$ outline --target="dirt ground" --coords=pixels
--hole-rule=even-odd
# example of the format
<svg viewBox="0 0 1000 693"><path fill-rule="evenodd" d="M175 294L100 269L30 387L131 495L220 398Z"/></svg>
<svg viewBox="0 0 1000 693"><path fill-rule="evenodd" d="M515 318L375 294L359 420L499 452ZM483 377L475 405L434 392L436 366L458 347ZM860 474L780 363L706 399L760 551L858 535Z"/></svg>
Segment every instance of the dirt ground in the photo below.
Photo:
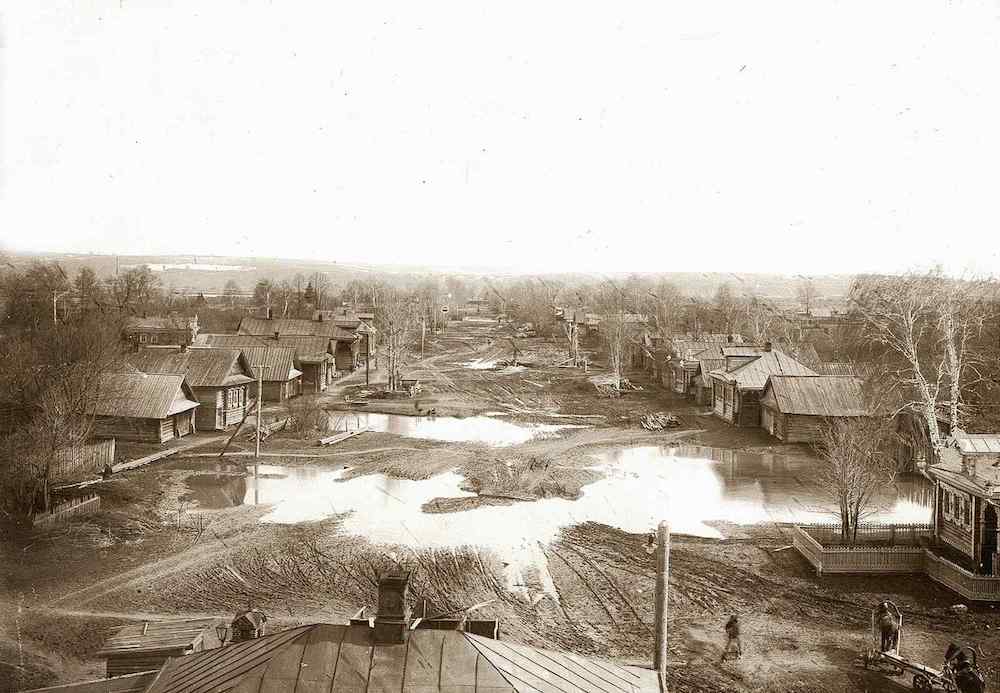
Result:
<svg viewBox="0 0 1000 693"><path fill-rule="evenodd" d="M500 618L503 638L540 646L562 648L644 666L652 659L654 559L645 549L646 537L591 523L570 527L541 551L559 599L525 597L542 591L543 575L520 575L519 591L504 581L505 557L476 549L403 551L340 532L341 516L296 526L259 523L267 507L200 508L189 494L193 474L240 474L253 442L241 437L220 463L217 443L94 486L102 498L102 511L41 531L4 533L0 625L0 692L102 676L102 663L93 657L108 630L128 621L210 615L225 618L248 601L265 610L279 626L326 620L341 621L376 599L375 576L394 557L414 569L411 594L430 615L489 601L477 615ZM979 647L986 665L995 668L1000 649L1000 615L994 607L971 606L965 615L949 610L960 598L923 577L817 579L808 564L792 549L789 527L772 524L751 526L719 525L720 541L674 535L670 563L670 689L674 691L893 691L885 680L858 667L857 659L868 643L870 606L889 597L904 611L904 652L935 667L952 639ZM551 497L574 499L596 476L589 453L614 444L698 444L719 447L804 453L804 449L776 444L761 431L732 429L638 373L629 376L640 388L619 399L600 398L587 373L556 365L565 358L563 345L538 339L517 341L524 369L473 369L463 364L512 358L511 346L486 326L452 324L444 334L429 338L424 355L404 376L421 379L419 406L445 416L504 412L505 420L586 425L567 434L504 448L413 439L370 432L325 449L316 444L320 434L277 434L264 443L267 464L345 468L347 478L375 473L416 480L454 469L476 498L435 499L424 512L456 512L481 504L510 504ZM365 390L363 371L347 377L314 401L317 407L336 410ZM744 653L741 660L722 662L723 625L730 614L740 614ZM683 421L680 431L650 432L638 426L641 414L669 410ZM366 411L414 414L416 399L369 400Z"/></svg>

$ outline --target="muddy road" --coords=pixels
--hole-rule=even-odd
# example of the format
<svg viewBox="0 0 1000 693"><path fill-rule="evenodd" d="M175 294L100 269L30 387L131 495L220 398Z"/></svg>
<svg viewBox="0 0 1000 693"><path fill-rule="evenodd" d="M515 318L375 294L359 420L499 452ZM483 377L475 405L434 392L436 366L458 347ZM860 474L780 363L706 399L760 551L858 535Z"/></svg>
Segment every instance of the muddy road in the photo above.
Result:
<svg viewBox="0 0 1000 693"><path fill-rule="evenodd" d="M412 428L366 433L329 448L316 447L320 431L270 437L255 470L249 442L240 439L222 462L211 445L96 486L102 497L102 511L40 532L8 532L3 539L1 678L10 690L101 675L102 664L93 657L107 629L134 619L228 614L251 603L285 624L344 619L375 600L376 576L383 567L402 563L413 570L412 594L417 603L440 613L490 600L477 614L501 619L503 638L647 665L652 654L653 557L645 550L646 534L656 523L661 491L688 489L695 500L685 512L701 519L672 538L670 584L670 684L674 691L874 691L886 688L855 665L867 642L870 605L889 597L905 611L905 649L935 666L952 638L975 644L992 663L1000 650L1000 617L993 608L972 607L962 616L947 609L959 598L922 577L818 579L793 549L778 498L800 498L807 491L809 450L777 445L761 431L733 430L638 373L629 375L639 388L616 400L600 397L589 378L602 371L564 368L561 344L518 339L520 368L494 362L512 357L511 348L490 326L452 324L444 334L432 337L406 376L419 378L424 390L417 399L369 400L364 412L413 415L416 405L445 416L485 417L523 428L517 441L443 439L439 431L420 438ZM741 466L713 460L663 461L655 451L697 445L758 454L761 462ZM341 417L345 398L365 398L364 373L356 373L313 401L316 407ZM744 658L721 663L724 622L734 612L743 622ZM681 418L682 429L653 433L638 426L641 415L666 410ZM920 513L919 487L903 499L889 498L886 505ZM654 464L668 476L644 476Z"/></svg>

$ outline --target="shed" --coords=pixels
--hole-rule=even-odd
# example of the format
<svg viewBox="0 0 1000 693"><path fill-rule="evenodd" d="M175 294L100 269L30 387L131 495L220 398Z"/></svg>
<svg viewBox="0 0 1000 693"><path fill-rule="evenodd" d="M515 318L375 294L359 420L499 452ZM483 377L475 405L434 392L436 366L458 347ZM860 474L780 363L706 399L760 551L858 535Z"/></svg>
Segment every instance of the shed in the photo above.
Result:
<svg viewBox="0 0 1000 693"><path fill-rule="evenodd" d="M771 375L760 398L761 412L761 427L783 442L813 442L820 438L824 419L859 417L868 415L865 405L861 379L850 376L798 375Z"/></svg>
<svg viewBox="0 0 1000 693"><path fill-rule="evenodd" d="M215 619L194 619L188 620L149 622L132 624L120 627L104 644L96 656L106 659L106 671L108 678L159 669L168 659L218 647L219 643L214 627L220 622Z"/></svg>
<svg viewBox="0 0 1000 693"><path fill-rule="evenodd" d="M109 436L124 440L159 443L187 435L195 430L195 420L194 411L200 404L183 375L134 373L104 373L99 380L99 398L95 407L95 435Z"/></svg>
<svg viewBox="0 0 1000 693"><path fill-rule="evenodd" d="M726 368L712 371L709 375L712 380L712 400L714 413L724 420L739 426L757 427L761 420L759 399L769 377L773 375L816 375L816 373L789 355L765 345L764 350L754 358L730 370L728 357ZM741 360L746 357L733 357Z"/></svg>
<svg viewBox="0 0 1000 693"><path fill-rule="evenodd" d="M244 417L248 400L249 384L253 382L253 372L243 352L237 348L179 348L143 348L129 358L129 362L140 371L148 373L169 373L183 375L200 403L196 413L196 423L198 430L223 430L229 426L240 422Z"/></svg>

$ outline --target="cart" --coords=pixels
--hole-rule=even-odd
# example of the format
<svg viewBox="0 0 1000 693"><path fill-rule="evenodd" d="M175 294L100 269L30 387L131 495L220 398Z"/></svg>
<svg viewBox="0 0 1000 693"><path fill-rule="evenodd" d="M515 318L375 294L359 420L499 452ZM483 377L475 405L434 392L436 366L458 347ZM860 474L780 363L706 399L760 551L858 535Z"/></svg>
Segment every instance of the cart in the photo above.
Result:
<svg viewBox="0 0 1000 693"><path fill-rule="evenodd" d="M963 647L956 651L950 660L946 661L941 671L911 660L901 654L903 627L902 615L894 603L887 600L888 609L896 616L899 626L899 633L895 648L887 651L881 651L881 640L877 620L878 608L873 609L871 619L871 629L872 643L863 654L864 668L879 671L887 676L897 676L912 675L912 689L926 693L954 693L958 691L952 663L960 651L969 655L973 667L977 668L976 652L972 648Z"/></svg>

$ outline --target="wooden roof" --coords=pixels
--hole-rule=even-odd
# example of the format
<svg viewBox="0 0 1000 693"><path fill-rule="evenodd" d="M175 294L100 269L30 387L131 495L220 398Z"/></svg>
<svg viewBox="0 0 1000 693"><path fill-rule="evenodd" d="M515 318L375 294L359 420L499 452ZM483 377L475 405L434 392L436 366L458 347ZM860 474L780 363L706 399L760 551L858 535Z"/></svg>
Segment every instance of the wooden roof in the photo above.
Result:
<svg viewBox="0 0 1000 693"><path fill-rule="evenodd" d="M334 339L354 339L354 328L361 324L361 320L315 320L292 318L274 318L270 319L251 317L243 317L237 330L241 335L273 336L276 331L280 335L325 336Z"/></svg>
<svg viewBox="0 0 1000 693"><path fill-rule="evenodd" d="M100 397L94 410L97 415L133 418L145 418L162 419L174 414L197 407L199 403L182 375L170 374L150 374L138 372L136 373L104 373L100 379Z"/></svg>
<svg viewBox="0 0 1000 693"><path fill-rule="evenodd" d="M129 362L140 371L148 373L170 373L184 375L189 385L193 387L219 387L244 384L253 381L253 372L241 350L237 348L211 348L187 349L154 347L141 349L129 357Z"/></svg>
<svg viewBox="0 0 1000 693"><path fill-rule="evenodd" d="M719 369L711 372L711 377L726 382L735 383L740 390L763 390L768 378L773 375L817 375L816 373L784 352L773 350L761 353L758 358L731 371L726 371Z"/></svg>
<svg viewBox="0 0 1000 693"><path fill-rule="evenodd" d="M926 469L928 474L935 479L1000 504L1000 467L994 466L992 459L985 460L974 457L964 459L956 440L953 440L951 445L941 450L939 455L940 461Z"/></svg>
<svg viewBox="0 0 1000 693"><path fill-rule="evenodd" d="M142 652L147 653L182 650L196 646L203 638L206 630L224 621L216 619L191 619L174 621L160 621L129 624L120 628L108 639L97 653L98 657L110 657Z"/></svg>
<svg viewBox="0 0 1000 693"><path fill-rule="evenodd" d="M162 330L183 330L190 329L197 326L197 316L190 317L182 316L154 316L150 317L134 317L127 319L125 331Z"/></svg>
<svg viewBox="0 0 1000 693"><path fill-rule="evenodd" d="M302 373L295 368L295 350L291 347L265 346L246 346L242 348L253 373L253 377L257 378L257 366L264 366L262 380L266 382L291 380Z"/></svg>
<svg viewBox="0 0 1000 693"><path fill-rule="evenodd" d="M768 380L762 399L763 404L774 408L783 413L797 415L841 417L864 416L867 412L864 402L861 379L850 376L832 376L814 375L808 376L790 375L772 375Z"/></svg>
<svg viewBox="0 0 1000 693"><path fill-rule="evenodd" d="M278 346L283 347L291 347L295 352L295 358L300 361L313 362L327 361L335 352L335 348L332 344L335 338L324 336L302 335L279 335L278 339L273 336L256 335L204 334L196 338L199 346L204 345L220 347Z"/></svg>
<svg viewBox="0 0 1000 693"><path fill-rule="evenodd" d="M955 433L954 440L960 452L964 455L987 454L992 455L996 455L1000 454L1000 434L981 434Z"/></svg>
<svg viewBox="0 0 1000 693"><path fill-rule="evenodd" d="M548 651L487 638L456 630L410 630L403 644L376 644L368 624L346 625L317 624L299 627L257 639L169 660L147 693L262 693L267 692L326 693L330 691L365 691L375 693L398 691L473 693L478 691L551 693L573 691L596 693L627 693L658 690L655 672L628 668L563 652Z"/></svg>

